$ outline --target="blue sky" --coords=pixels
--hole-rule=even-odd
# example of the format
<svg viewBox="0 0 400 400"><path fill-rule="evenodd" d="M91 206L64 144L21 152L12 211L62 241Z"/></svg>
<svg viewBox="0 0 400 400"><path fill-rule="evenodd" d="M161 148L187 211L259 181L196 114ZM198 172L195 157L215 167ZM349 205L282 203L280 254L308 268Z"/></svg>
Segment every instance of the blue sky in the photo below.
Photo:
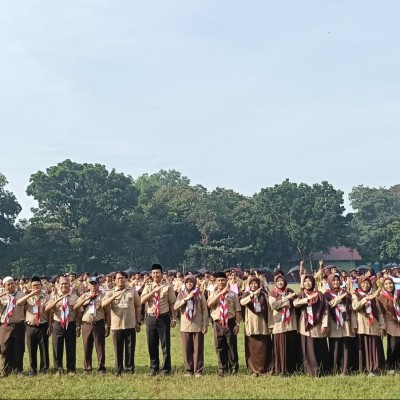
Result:
<svg viewBox="0 0 400 400"><path fill-rule="evenodd" d="M218 186L232 189L249 196L265 187L280 183L285 179L310 184L326 180L344 192L348 209L347 195L355 185L390 186L399 183L396 165L400 141L399 18L400 2L396 1L224 1L103 1L99 0L69 1L0 1L0 137L2 145L0 170L9 180L7 189L13 192L23 207L22 217L30 217L29 209L36 203L24 193L31 174L69 158L73 161L99 163L133 176L174 168L190 178L193 184L201 184L211 190Z"/></svg>

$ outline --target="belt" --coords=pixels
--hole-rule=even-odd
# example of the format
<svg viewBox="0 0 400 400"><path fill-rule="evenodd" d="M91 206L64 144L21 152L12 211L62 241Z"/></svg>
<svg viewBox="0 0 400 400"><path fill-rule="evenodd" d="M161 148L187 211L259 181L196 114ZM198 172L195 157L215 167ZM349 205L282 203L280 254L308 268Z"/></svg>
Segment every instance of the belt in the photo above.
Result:
<svg viewBox="0 0 400 400"><path fill-rule="evenodd" d="M26 325L30 327L34 327L38 328L45 325L48 325L48 322L40 323L39 326L34 323L32 323L26 322Z"/></svg>
<svg viewBox="0 0 400 400"><path fill-rule="evenodd" d="M10 323L6 326L9 327L14 327L24 324L24 322L19 322L21 323ZM6 324L2 323L0 325L3 326Z"/></svg>
<svg viewBox="0 0 400 400"><path fill-rule="evenodd" d="M168 311L167 313L159 314L158 318L159 317L162 317L170 314L169 313ZM156 315L154 314L147 313L147 316L156 317Z"/></svg>
<svg viewBox="0 0 400 400"><path fill-rule="evenodd" d="M102 319L102 320L90 322L82 321L83 324L95 326L99 324L100 324L104 323L104 319Z"/></svg>

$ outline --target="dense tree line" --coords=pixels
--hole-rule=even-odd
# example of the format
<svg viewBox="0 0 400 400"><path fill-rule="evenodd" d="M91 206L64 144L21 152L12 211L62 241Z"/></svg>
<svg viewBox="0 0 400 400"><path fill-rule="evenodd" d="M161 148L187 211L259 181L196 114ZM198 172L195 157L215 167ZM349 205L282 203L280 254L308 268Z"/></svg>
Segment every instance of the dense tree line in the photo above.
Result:
<svg viewBox="0 0 400 400"><path fill-rule="evenodd" d="M245 266L263 266L310 258L314 252L327 250L330 246L345 245L356 247L365 261L398 262L400 257L400 184L389 188L354 187L350 195L351 204L355 212L344 215L343 192L325 181L311 185L293 183L288 179L272 187L263 188L253 196L248 197L229 189L217 188L211 192L201 185L192 186L189 179L175 170L163 170L151 175L145 174L135 179L128 175L108 170L101 164L81 164L67 160L31 175L27 193L39 203L30 220L16 220L22 208L13 194L6 190L7 179L0 173L0 272L19 276L37 273L46 275L64 271L91 271L103 272L131 267L144 269L154 262L161 262L168 268L207 268L215 270L238 264Z"/></svg>

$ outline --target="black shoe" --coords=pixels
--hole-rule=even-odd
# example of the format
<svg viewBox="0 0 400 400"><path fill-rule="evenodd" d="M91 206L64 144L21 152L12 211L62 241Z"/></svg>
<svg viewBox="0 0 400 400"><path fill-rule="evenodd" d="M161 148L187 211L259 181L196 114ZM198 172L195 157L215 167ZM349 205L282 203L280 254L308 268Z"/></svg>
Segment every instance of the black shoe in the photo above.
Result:
<svg viewBox="0 0 400 400"><path fill-rule="evenodd" d="M98 373L98 375L104 376L106 372L105 370L99 370Z"/></svg>
<svg viewBox="0 0 400 400"><path fill-rule="evenodd" d="M156 371L151 371L149 375L151 377L157 376L158 374L158 372Z"/></svg>
<svg viewBox="0 0 400 400"><path fill-rule="evenodd" d="M172 373L170 371L166 370L161 370L160 373L160 375L164 376L168 376Z"/></svg>

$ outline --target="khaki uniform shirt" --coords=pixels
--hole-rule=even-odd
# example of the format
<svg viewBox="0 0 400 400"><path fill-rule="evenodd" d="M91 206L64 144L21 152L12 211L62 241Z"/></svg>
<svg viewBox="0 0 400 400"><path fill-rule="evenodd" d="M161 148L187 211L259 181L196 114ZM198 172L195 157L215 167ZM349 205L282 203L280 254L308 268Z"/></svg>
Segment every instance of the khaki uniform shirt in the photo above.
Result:
<svg viewBox="0 0 400 400"><path fill-rule="evenodd" d="M176 296L173 289L173 286L168 284L161 284L159 303L159 311L160 315L170 312L170 308L174 306L176 300ZM152 291L157 285L153 282L144 287L141 297L143 297ZM147 314L154 315L153 299L152 298L145 304Z"/></svg>
<svg viewBox="0 0 400 400"><path fill-rule="evenodd" d="M333 319L330 311L328 314L329 321L328 322L328 327L327 336L331 338L354 337L355 335L352 331L357 328L357 319L352 309L350 311L350 316L349 321L345 321L342 327L336 323L336 319ZM335 298L328 302L329 308L333 308L340 303L340 299Z"/></svg>
<svg viewBox="0 0 400 400"><path fill-rule="evenodd" d="M297 317L296 312L294 307L290 305L290 300L287 299L279 300L272 296L269 296L268 299L272 312L271 325L273 330L272 333L275 334L284 333L290 331L297 330ZM290 320L288 324L284 321L282 321L282 308L290 306Z"/></svg>
<svg viewBox="0 0 400 400"><path fill-rule="evenodd" d="M124 292L119 298L113 300L110 305L111 319L111 330L119 330L136 328L136 324L140 322L136 320L136 316L140 315L141 305L139 296L134 288L127 286ZM116 290L109 290L104 296L104 300L111 297L115 294Z"/></svg>
<svg viewBox="0 0 400 400"><path fill-rule="evenodd" d="M180 309L181 311L180 332L200 332L208 326L208 309L206 300L203 293L201 293L201 296L196 305L196 312L194 316L191 321L185 316L186 303L184 299L186 293L181 291L178 295L176 301L174 305L174 309L176 310Z"/></svg>
<svg viewBox="0 0 400 400"><path fill-rule="evenodd" d="M98 321L105 320L105 310L102 306L102 301L106 293L99 292L97 296L87 304L82 306L83 311L82 318L82 322L89 322L89 323ZM86 293L79 297L79 301L80 300L88 295Z"/></svg>
<svg viewBox="0 0 400 400"><path fill-rule="evenodd" d="M37 305L38 296L35 296L28 298L25 307L25 311L26 313L25 320L27 324L32 326L36 326L36 313L35 313ZM39 300L39 310L40 315L39 324L45 323L49 323L49 314L45 311L45 307L50 300L50 296L46 294L42 293Z"/></svg>
<svg viewBox="0 0 400 400"><path fill-rule="evenodd" d="M241 309L238 297L236 293L228 291L225 296L226 304L227 302L228 315L228 319L232 318L236 316L236 312L241 312ZM220 316L219 301L217 301L215 305L211 309L211 317L213 321L219 320ZM215 293L210 293L209 300L216 298L214 297L219 297L219 291L213 292Z"/></svg>
<svg viewBox="0 0 400 400"><path fill-rule="evenodd" d="M254 313L247 307L245 307L245 317L244 321L245 333L246 336L257 335L267 335L271 334L271 330L269 326L271 325L271 317L272 311L267 300L266 304L268 311L268 315L267 324L262 316ZM240 300L241 305L245 306L251 302L252 300L249 295ZM266 296L267 298L270 296Z"/></svg>
<svg viewBox="0 0 400 400"><path fill-rule="evenodd" d="M362 334L376 336L380 336L380 328L383 329L385 328L384 320L379 303L375 298L378 311L378 321L374 318L372 327L369 324L369 320L368 315L363 312L365 309L365 304L368 300L364 296L360 301L354 293L352 296L352 306L356 316L357 322L357 334Z"/></svg>
<svg viewBox="0 0 400 400"><path fill-rule="evenodd" d="M306 331L306 323L304 314L302 309L298 328L298 332L302 335L311 337L316 338L322 338L326 337L326 334L321 334L321 327L328 328L328 323L329 319L328 317L328 313L324 314L320 323L315 326L308 331ZM309 299L304 298L302 299L294 299L293 303L295 307L300 307L307 304Z"/></svg>
<svg viewBox="0 0 400 400"><path fill-rule="evenodd" d="M68 294L69 315L69 322L72 322L76 320L76 316L77 312L73 308L78 298L79 297L75 294L70 294L69 296ZM60 322L61 320L62 300L60 300L54 308L53 306L54 316L54 320ZM58 294L56 295L51 297L50 301L54 301L62 297L64 295L60 295Z"/></svg>
<svg viewBox="0 0 400 400"><path fill-rule="evenodd" d="M13 312L12 316L9 319L8 323L10 324L14 324L24 322L25 318L25 311L24 306L15 306ZM4 296L0 298L0 307L1 317L0 321L2 325L3 324L6 316L5 311L7 307L9 299L9 295L4 295ZM16 301L25 296L24 292L17 290L14 297L15 297Z"/></svg>

